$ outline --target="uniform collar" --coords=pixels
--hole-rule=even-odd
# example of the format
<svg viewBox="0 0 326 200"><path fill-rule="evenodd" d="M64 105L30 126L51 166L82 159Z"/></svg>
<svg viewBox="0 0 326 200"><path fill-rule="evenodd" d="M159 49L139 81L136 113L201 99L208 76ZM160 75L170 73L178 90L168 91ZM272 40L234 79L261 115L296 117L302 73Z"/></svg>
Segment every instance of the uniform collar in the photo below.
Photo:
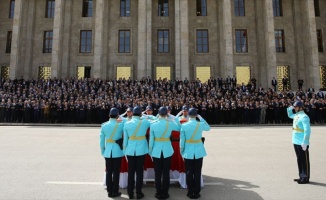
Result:
<svg viewBox="0 0 326 200"><path fill-rule="evenodd" d="M132 116L133 119L140 119L140 117L138 116Z"/></svg>
<svg viewBox="0 0 326 200"><path fill-rule="evenodd" d="M117 121L117 119L110 118L109 121Z"/></svg>
<svg viewBox="0 0 326 200"><path fill-rule="evenodd" d="M196 121L196 118L189 118L190 121Z"/></svg>

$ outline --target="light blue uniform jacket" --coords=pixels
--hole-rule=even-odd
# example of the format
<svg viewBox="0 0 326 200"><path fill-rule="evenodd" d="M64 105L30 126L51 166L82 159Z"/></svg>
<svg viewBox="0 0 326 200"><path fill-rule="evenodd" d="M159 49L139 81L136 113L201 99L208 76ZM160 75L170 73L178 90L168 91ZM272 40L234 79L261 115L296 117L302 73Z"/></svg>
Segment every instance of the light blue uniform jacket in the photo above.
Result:
<svg viewBox="0 0 326 200"><path fill-rule="evenodd" d="M203 157L207 155L206 151L202 142L194 143L189 143L185 141L190 139L196 129L197 123L199 123L199 126L197 130L193 139L194 140L196 141L201 140L203 131L209 131L210 127L206 121L202 118L201 117L200 122L197 122L195 118L190 118L189 121L181 125L180 138L180 151L183 158L188 159L198 159Z"/></svg>
<svg viewBox="0 0 326 200"><path fill-rule="evenodd" d="M150 129L149 149L149 153L152 157L159 158L161 157L161 152L163 152L163 156L164 158L172 156L174 152L173 149L170 139L171 133L173 130L176 131L180 131L180 126L179 126L173 121L169 121L163 118L159 118L159 119L151 124ZM166 129L167 130L165 135L164 136L164 140L168 140L166 141L155 141L155 139L161 139L164 133Z"/></svg>
<svg viewBox="0 0 326 200"><path fill-rule="evenodd" d="M287 108L287 113L289 118L293 119L293 123L292 140L293 144L300 145L304 144L308 145L311 143L309 142L310 138L311 131L310 124L310 120L308 116L302 111L299 112L294 114L291 108Z"/></svg>
<svg viewBox="0 0 326 200"><path fill-rule="evenodd" d="M148 153L148 144L146 138L146 132L149 127L150 127L150 123L149 121L145 119L141 119L137 116L133 116L132 120L125 123L124 130L123 150L125 155L134 156L139 156L144 155ZM137 124L141 121L141 123L140 127L135 135L136 139L131 138L132 134L133 135L137 128ZM138 139L138 138L142 138L143 139Z"/></svg>
<svg viewBox="0 0 326 200"><path fill-rule="evenodd" d="M110 138L113 133L115 125L118 124L116 131L114 135L111 139L112 140L117 140L122 138L124 123L118 123L115 119L111 119L107 122L101 125L100 138L100 146L102 155L106 158L114 158L121 157L123 156L123 152L119 146L116 142L107 142Z"/></svg>

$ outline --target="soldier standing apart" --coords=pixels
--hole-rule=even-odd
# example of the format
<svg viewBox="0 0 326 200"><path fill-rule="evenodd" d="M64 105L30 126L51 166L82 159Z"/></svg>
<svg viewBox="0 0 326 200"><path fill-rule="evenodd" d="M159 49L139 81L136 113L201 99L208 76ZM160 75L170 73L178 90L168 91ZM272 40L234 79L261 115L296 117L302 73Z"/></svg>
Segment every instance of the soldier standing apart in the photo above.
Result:
<svg viewBox="0 0 326 200"><path fill-rule="evenodd" d="M188 113L190 117L189 121L181 125L180 138L180 149L182 157L184 158L186 171L186 180L188 191L187 196L192 199L196 199L200 197L201 185L201 174L203 159L203 157L207 155L202 140L201 141L203 131L209 131L210 127L206 121L199 115L197 115L197 110L194 108L190 108ZM195 121L197 116L201 121Z"/></svg>
<svg viewBox="0 0 326 200"><path fill-rule="evenodd" d="M156 192L155 197L158 199L165 199L169 198L169 192L168 194L170 183L170 173L171 159L174 152L170 139L171 133L173 131L179 131L180 127L173 121L167 120L167 112L168 112L166 107L160 107L158 112L159 116L158 120L151 123L150 129L149 152L149 155L153 157L155 176L155 182ZM163 176L163 182L161 180Z"/></svg>
<svg viewBox="0 0 326 200"><path fill-rule="evenodd" d="M131 120L125 123L124 130L123 149L124 153L127 157L128 163L128 184L127 191L130 199L134 199L134 194L133 192L135 184L135 172L136 174L136 199L141 199L145 196L142 192L143 178L143 168L145 156L148 152L148 143L146 139L146 131L150 126L150 122L145 119L140 118L142 111L141 107L138 106L133 108L133 116Z"/></svg>
<svg viewBox="0 0 326 200"><path fill-rule="evenodd" d="M308 116L304 113L303 108L303 103L300 101L296 101L293 105L288 108L287 109L288 117L292 119L293 119L293 123L292 140L297 158L297 161L299 173L299 178L293 180L295 181L299 184L304 184L309 183L310 176L310 172L309 149L309 142L311 130L310 127L310 120ZM293 109L295 109L295 114L293 113Z"/></svg>
<svg viewBox="0 0 326 200"><path fill-rule="evenodd" d="M117 108L111 108L109 115L110 118L108 122L103 123L101 127L100 137L100 141L101 155L105 158L106 162L106 181L108 196L111 197L116 197L121 196L121 192L119 192L119 183L121 159L122 159L123 153L116 141L122 138L122 135L124 123L117 123L117 119L119 116L119 112Z"/></svg>

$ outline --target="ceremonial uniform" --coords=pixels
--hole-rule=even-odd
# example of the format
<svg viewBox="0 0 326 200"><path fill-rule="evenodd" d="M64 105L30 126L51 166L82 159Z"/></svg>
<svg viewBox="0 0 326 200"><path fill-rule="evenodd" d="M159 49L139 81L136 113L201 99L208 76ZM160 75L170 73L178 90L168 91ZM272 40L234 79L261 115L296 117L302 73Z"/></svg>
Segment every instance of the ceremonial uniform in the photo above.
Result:
<svg viewBox="0 0 326 200"><path fill-rule="evenodd" d="M136 171L136 189L137 199L145 197L141 190L143 182L143 168L145 156L148 152L148 144L146 138L146 131L150 126L150 122L145 119L140 119L141 111L141 107L135 107L133 110L133 115L132 120L125 123L124 129L123 150L128 159L128 186L127 191L130 199L134 198L133 189L134 191L135 181L134 176Z"/></svg>
<svg viewBox="0 0 326 200"><path fill-rule="evenodd" d="M310 125L310 120L308 116L303 112L305 111L300 111L294 114L292 110L293 108L294 107L291 107L287 108L288 117L293 119L293 123L292 140L296 154L299 173L299 179L294 179L300 184L309 183L310 175L309 149L309 141L311 132ZM293 105L296 106L299 104L300 108L301 107L303 106L301 102L297 102Z"/></svg>
<svg viewBox="0 0 326 200"><path fill-rule="evenodd" d="M160 118L156 121L152 122L150 129L149 150L149 154L153 157L155 176L156 197L160 199L165 199L169 197L168 190L169 192L170 180L169 174L171 163L171 158L174 152L170 139L171 133L173 131L179 131L180 127L174 122L168 120L164 118ZM167 110L164 106L159 109L159 114L163 115L167 115ZM161 181L163 175L163 182Z"/></svg>
<svg viewBox="0 0 326 200"><path fill-rule="evenodd" d="M201 181L201 172L203 160L203 157L207 155L203 143L201 139L203 131L209 131L210 127L206 121L200 116L200 122L196 121L195 117L197 114L195 107L189 110L189 114L191 117L188 122L181 125L180 138L180 149L182 157L185 159L186 176L186 180L188 191L187 196L191 198L197 198L201 195L199 194L201 189L200 185Z"/></svg>
<svg viewBox="0 0 326 200"><path fill-rule="evenodd" d="M124 123L118 123L116 119L112 118L107 122L102 124L101 128L100 137L100 141L101 155L105 158L106 162L106 180L107 190L109 197L113 197L120 196L119 189L119 179L120 175L119 175L121 163L122 155L123 157L123 152L120 147L116 142L118 140L122 138L123 130ZM114 115L118 116L118 110L113 107L109 113L116 112Z"/></svg>

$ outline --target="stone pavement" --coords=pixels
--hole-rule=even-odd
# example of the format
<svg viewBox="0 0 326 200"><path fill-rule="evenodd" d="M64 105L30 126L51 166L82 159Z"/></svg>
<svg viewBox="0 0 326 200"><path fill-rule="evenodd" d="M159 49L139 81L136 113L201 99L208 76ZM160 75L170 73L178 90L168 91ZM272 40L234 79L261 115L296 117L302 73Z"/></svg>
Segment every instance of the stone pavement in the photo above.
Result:
<svg viewBox="0 0 326 200"><path fill-rule="evenodd" d="M311 184L305 185L299 185L292 180L298 176L297 171L295 155L291 141L291 125L283 126L231 127L217 127L203 134L206 138L205 145L208 155L204 160L203 169L203 174L205 185L201 193L201 199L208 200L259 200L264 199L271 200L275 199L300 200L326 200L326 194L326 144L326 128L322 126L313 126L312 131L310 152L311 162ZM87 200L108 199L106 192L102 186L104 171L104 161L100 154L99 143L99 127L22 126L0 126L0 200L15 199L40 199ZM182 189L176 184L171 184L170 193L170 199L187 199L186 190ZM142 188L146 199L154 199L155 188L153 183L148 183ZM127 199L126 189L121 189L123 196L116 199Z"/></svg>

